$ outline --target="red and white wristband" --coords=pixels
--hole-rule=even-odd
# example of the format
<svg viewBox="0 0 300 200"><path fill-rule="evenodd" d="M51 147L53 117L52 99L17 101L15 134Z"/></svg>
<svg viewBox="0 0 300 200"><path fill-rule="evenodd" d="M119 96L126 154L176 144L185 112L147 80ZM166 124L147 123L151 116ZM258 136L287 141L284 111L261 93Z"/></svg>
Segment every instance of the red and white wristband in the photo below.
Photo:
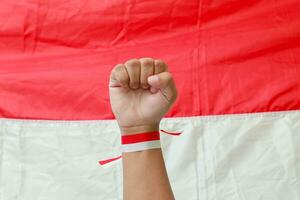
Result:
<svg viewBox="0 0 300 200"><path fill-rule="evenodd" d="M129 152L133 152L146 150L151 149L161 148L160 139L160 135L159 131L154 131L156 132L138 133L131 135L125 135L121 136L121 142L122 144L121 149L123 153Z"/></svg>

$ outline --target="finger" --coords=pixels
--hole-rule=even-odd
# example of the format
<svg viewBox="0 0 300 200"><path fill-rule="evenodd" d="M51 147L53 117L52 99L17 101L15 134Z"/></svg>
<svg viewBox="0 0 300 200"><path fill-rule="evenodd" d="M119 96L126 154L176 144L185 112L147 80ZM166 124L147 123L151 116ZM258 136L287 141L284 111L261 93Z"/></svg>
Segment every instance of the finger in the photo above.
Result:
<svg viewBox="0 0 300 200"><path fill-rule="evenodd" d="M159 59L156 59L154 62L154 74L159 74L163 72L168 71L168 67L166 63L163 61ZM150 87L150 91L153 93L156 93L159 89L154 87Z"/></svg>
<svg viewBox="0 0 300 200"><path fill-rule="evenodd" d="M140 59L141 65L141 70L140 83L142 88L147 89L149 88L149 85L147 79L148 81L148 77L154 74L154 60L151 58L142 58Z"/></svg>
<svg viewBox="0 0 300 200"><path fill-rule="evenodd" d="M126 69L129 76L129 87L133 89L138 89L140 85L140 61L137 59L130 59L132 60L128 60L125 64Z"/></svg>
<svg viewBox="0 0 300 200"><path fill-rule="evenodd" d="M168 67L166 63L164 61L157 59L154 64L155 66L154 74L159 74L163 72L168 71Z"/></svg>
<svg viewBox="0 0 300 200"><path fill-rule="evenodd" d="M110 79L109 87L121 87L128 88L129 78L129 77L125 68L125 65L121 64L117 64L113 69L111 72Z"/></svg>
<svg viewBox="0 0 300 200"><path fill-rule="evenodd" d="M177 90L174 83L173 79L170 73L168 72L162 72L162 73L151 76L148 78L148 82L151 87L151 92L153 92L153 90L159 90L170 103L174 102L177 97Z"/></svg>

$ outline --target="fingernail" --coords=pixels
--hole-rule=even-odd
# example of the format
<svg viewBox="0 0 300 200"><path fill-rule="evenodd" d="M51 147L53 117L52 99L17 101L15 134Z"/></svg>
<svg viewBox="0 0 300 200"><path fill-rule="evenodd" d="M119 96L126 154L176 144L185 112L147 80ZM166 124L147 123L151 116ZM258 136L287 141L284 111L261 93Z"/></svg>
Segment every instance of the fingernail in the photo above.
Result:
<svg viewBox="0 0 300 200"><path fill-rule="evenodd" d="M151 83L157 82L159 79L160 78L156 75L152 76L151 75L148 79L148 82Z"/></svg>

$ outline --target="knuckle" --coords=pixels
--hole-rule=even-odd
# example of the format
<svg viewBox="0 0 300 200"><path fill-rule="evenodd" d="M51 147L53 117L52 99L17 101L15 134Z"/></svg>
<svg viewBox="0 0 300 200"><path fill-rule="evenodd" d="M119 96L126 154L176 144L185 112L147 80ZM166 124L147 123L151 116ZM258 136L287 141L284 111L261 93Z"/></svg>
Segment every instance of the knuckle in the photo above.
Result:
<svg viewBox="0 0 300 200"><path fill-rule="evenodd" d="M131 59L127 61L126 60L125 65L128 67L138 67L140 65L140 61L137 59Z"/></svg>
<svg viewBox="0 0 300 200"><path fill-rule="evenodd" d="M168 70L168 66L163 60L157 59L155 61L155 67L159 69L161 71L167 71Z"/></svg>
<svg viewBox="0 0 300 200"><path fill-rule="evenodd" d="M127 74L125 70L125 66L122 64L117 64L114 68L111 73L111 78L112 78L120 82L120 83L124 83L124 84L128 83L128 79L129 79Z"/></svg>
<svg viewBox="0 0 300 200"><path fill-rule="evenodd" d="M112 71L114 72L118 72L122 70L123 66L122 64L117 64L113 69Z"/></svg>
<svg viewBox="0 0 300 200"><path fill-rule="evenodd" d="M153 66L154 62L155 61L151 58L141 58L140 60L142 65L145 66Z"/></svg>
<svg viewBox="0 0 300 200"><path fill-rule="evenodd" d="M117 66L116 64L114 68L113 68L111 72L111 76L116 75L122 72L124 66L121 64L117 64Z"/></svg>
<svg viewBox="0 0 300 200"><path fill-rule="evenodd" d="M156 59L155 62L156 65L165 65L165 62L164 61L160 59Z"/></svg>

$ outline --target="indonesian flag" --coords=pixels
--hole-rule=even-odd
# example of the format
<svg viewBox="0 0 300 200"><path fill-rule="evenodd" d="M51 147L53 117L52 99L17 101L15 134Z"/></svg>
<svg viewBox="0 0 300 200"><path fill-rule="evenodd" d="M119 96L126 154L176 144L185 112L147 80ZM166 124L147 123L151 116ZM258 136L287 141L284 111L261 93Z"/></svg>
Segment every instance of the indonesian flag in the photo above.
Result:
<svg viewBox="0 0 300 200"><path fill-rule="evenodd" d="M161 143L171 184L177 200L299 200L300 195L300 0L163 0L159 1L147 0L124 1L120 0L74 0L70 1L54 0L2 0L0 6L0 200L118 200L122 198L122 168L119 130L111 112L108 94L108 82L110 70L117 64L132 58L151 57L164 60L168 65L177 85L179 96L175 104L161 123Z"/></svg>

